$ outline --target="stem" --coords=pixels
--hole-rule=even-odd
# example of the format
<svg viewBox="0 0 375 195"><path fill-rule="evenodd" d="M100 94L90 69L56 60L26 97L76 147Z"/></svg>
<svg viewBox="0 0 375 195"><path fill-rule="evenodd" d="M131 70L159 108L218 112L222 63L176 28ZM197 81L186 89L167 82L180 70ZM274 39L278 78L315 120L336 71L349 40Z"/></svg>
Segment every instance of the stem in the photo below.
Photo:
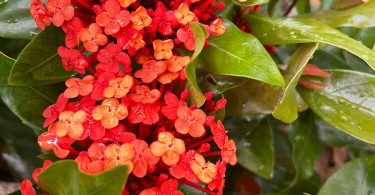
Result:
<svg viewBox="0 0 375 195"><path fill-rule="evenodd" d="M73 4L74 4L79 7L87 8L87 9L91 10L91 5L90 5L86 2L83 0L72 0Z"/></svg>
<svg viewBox="0 0 375 195"><path fill-rule="evenodd" d="M293 0L292 2L287 8L284 13L284 17L285 16L289 15L290 12L297 2L297 0Z"/></svg>
<svg viewBox="0 0 375 195"><path fill-rule="evenodd" d="M188 181L185 179L181 179L177 180L180 181L178 182L192 187L197 189L210 195L215 195L218 194L206 188L202 187L198 185Z"/></svg>
<svg viewBox="0 0 375 195"><path fill-rule="evenodd" d="M188 145L186 148L186 150L189 150L202 145L202 144L207 143L213 140L213 136L211 136L209 137L204 139L200 141L193 144Z"/></svg>
<svg viewBox="0 0 375 195"><path fill-rule="evenodd" d="M211 152L203 153L202 156L207 157L221 156L221 151L215 151Z"/></svg>

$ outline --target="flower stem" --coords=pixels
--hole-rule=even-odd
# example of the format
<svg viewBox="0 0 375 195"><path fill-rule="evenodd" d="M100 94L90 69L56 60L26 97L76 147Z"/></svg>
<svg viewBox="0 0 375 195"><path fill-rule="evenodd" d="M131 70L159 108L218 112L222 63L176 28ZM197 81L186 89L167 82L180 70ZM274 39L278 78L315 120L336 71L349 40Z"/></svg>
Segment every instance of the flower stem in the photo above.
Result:
<svg viewBox="0 0 375 195"><path fill-rule="evenodd" d="M210 195L214 195L218 194L206 188L202 187L198 185L188 181L185 179L181 179L177 180L180 181L178 182L192 187L196 189L206 193Z"/></svg>
<svg viewBox="0 0 375 195"><path fill-rule="evenodd" d="M90 5L86 2L83 0L72 0L73 4L74 4L79 7L85 8L91 10L91 5Z"/></svg>

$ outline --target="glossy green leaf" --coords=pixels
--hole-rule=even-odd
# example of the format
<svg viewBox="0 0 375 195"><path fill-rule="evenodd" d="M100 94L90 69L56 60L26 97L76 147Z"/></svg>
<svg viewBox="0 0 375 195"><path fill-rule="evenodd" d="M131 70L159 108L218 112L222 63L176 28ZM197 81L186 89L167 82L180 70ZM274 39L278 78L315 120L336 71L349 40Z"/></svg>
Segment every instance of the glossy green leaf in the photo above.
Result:
<svg viewBox="0 0 375 195"><path fill-rule="evenodd" d="M9 79L9 84L18 86L43 85L51 84L63 81L73 74L71 72L67 72L61 64L61 58L57 55L57 50L59 46L64 45L64 38L65 36L62 30L55 27L50 27L40 33L27 45L21 53L13 67Z"/></svg>
<svg viewBox="0 0 375 195"><path fill-rule="evenodd" d="M262 4L268 3L270 1L268 0L241 0L244 2L242 2L239 0L232 0L232 2L241 6L252 6Z"/></svg>
<svg viewBox="0 0 375 195"><path fill-rule="evenodd" d="M44 109L48 106L54 103L59 93L59 85L54 85L39 87L30 86L26 87L21 87L9 86L7 82L8 77L12 66L15 61L0 52L0 94L1 98L5 104L16 116L22 120L22 122L31 127L35 130L42 130L42 126L44 119L42 115Z"/></svg>
<svg viewBox="0 0 375 195"><path fill-rule="evenodd" d="M24 178L31 178L31 174L34 169L40 166L41 161L35 158L40 152L36 136L32 130L28 127L22 124L20 120L0 101L0 140L4 141L5 145L2 148L2 157L5 161L10 169L15 173L14 175L17 180L20 181Z"/></svg>
<svg viewBox="0 0 375 195"><path fill-rule="evenodd" d="M40 188L47 192L48 194L59 195L102 195L107 194L116 195L120 195L125 185L127 179L128 173L128 168L125 166L118 166L107 171L99 174L87 174L80 171L76 162L72 160L63 160L54 163L39 175L39 180L38 184Z"/></svg>
<svg viewBox="0 0 375 195"><path fill-rule="evenodd" d="M286 190L290 190L296 187L301 180L306 180L310 178L314 175L314 169L315 161L318 157L320 153L320 148L321 148L316 129L313 116L311 113L303 113L295 123L291 124L290 130L288 134L290 140L292 144L292 158L296 171L296 175L294 180Z"/></svg>
<svg viewBox="0 0 375 195"><path fill-rule="evenodd" d="M318 195L330 195L334 194L347 195L370 195L375 193L375 156L371 155L363 159L357 159L349 162L342 167L328 179L319 192Z"/></svg>
<svg viewBox="0 0 375 195"><path fill-rule="evenodd" d="M289 61L285 76L286 78L287 84L283 91L279 101L276 106L272 114L276 118L286 123L290 123L298 118L298 110L297 93L295 89L298 83L298 81L303 72L304 68L310 59L317 48L319 44L315 43L305 44L301 45L298 49L293 55Z"/></svg>
<svg viewBox="0 0 375 195"><path fill-rule="evenodd" d="M0 2L0 37L12 38L23 39L30 39L37 34L39 30L36 25L34 20L31 16L29 10L31 0L4 0Z"/></svg>
<svg viewBox="0 0 375 195"><path fill-rule="evenodd" d="M373 92L375 85L375 76L363 73L352 71L338 70L326 71L331 74L331 78L311 78L307 80L324 83L327 87L320 89L313 89L299 88L299 92L305 101L309 106L318 116L329 124L343 131L348 134L366 142L374 144L375 142L375 133L374 129L375 123L375 93Z"/></svg>
<svg viewBox="0 0 375 195"><path fill-rule="evenodd" d="M315 117L315 126L316 126L320 141L326 145L327 145L331 147L339 147L348 146L352 148L359 148L363 150L374 150L375 146L362 141L343 132L334 127L333 127L317 117Z"/></svg>
<svg viewBox="0 0 375 195"><path fill-rule="evenodd" d="M308 14L296 16L299 18L306 18L315 19L334 27L344 26L348 26L360 28L364 28L371 27L375 26L375 11L374 13L375 5L375 1L368 1L368 2L352 8L344 10L331 10L327 11L315 12Z"/></svg>
<svg viewBox="0 0 375 195"><path fill-rule="evenodd" d="M207 91L214 93L214 95L218 95L222 94L227 91L241 86L247 82L248 80L247 78L230 76L220 75L216 75L209 74L205 75L201 75L199 80L204 80L199 82L203 84L201 84L201 88Z"/></svg>
<svg viewBox="0 0 375 195"><path fill-rule="evenodd" d="M198 60L197 56L198 57L202 50L203 49L206 38L206 30L201 24L197 23L191 23L190 28L194 34L195 44L195 50L191 58L192 61L186 66L185 71L186 77L190 84L189 88L192 98L191 98L193 102L194 103L199 107L203 105L205 101L205 97L201 90L200 89L197 80L196 72Z"/></svg>
<svg viewBox="0 0 375 195"><path fill-rule="evenodd" d="M261 117L250 119L249 120L241 119L235 119L226 121L225 125L229 132L232 132L228 135L235 141L237 148L237 156L239 164L251 171L265 178L270 178L272 177L274 161L274 154L273 141L272 130L269 124Z"/></svg>
<svg viewBox="0 0 375 195"><path fill-rule="evenodd" d="M15 39L0 38L0 51L1 51L8 56L12 58L17 58L19 54L22 50L29 42L29 40Z"/></svg>
<svg viewBox="0 0 375 195"><path fill-rule="evenodd" d="M255 14L250 14L245 16L245 20L251 24L253 34L264 44L278 44L307 43L312 42L327 43L346 50L356 55L360 58L367 62L372 69L375 69L375 52L355 40L350 38L339 31L327 25L311 19L297 18L283 18L275 19L262 16Z"/></svg>
<svg viewBox="0 0 375 195"><path fill-rule="evenodd" d="M216 37L213 36L209 38L209 45L203 49L202 55L206 62L203 70L209 73L220 75L229 75L250 78L264 82L273 85L282 86L285 84L282 76L275 63L261 44L255 37L238 29L233 23L225 20L222 24L227 27L227 32L220 36Z"/></svg>
<svg viewBox="0 0 375 195"><path fill-rule="evenodd" d="M228 105L226 108L226 116L243 116L247 115L268 114L272 113L279 99L283 92L283 88L266 84L261 82L249 79L239 86L235 88L229 90L224 93L225 98L228 100ZM306 109L306 106L299 96L297 96L298 111L302 111Z"/></svg>

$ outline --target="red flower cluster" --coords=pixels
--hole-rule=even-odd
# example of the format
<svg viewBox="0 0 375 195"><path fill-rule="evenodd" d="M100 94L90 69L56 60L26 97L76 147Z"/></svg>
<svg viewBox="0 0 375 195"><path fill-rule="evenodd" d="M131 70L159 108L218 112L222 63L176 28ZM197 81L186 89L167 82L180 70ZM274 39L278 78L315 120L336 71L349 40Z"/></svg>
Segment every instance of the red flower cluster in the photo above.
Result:
<svg viewBox="0 0 375 195"><path fill-rule="evenodd" d="M226 164L237 164L235 141L229 139L221 121L216 121L212 114L225 107L226 99L215 101L211 92L206 93L206 103L201 107L188 103L189 92L185 90L186 80L184 69L191 61L190 57L181 55L178 49L195 50L194 35L190 28L191 22L199 22L205 26L209 35L219 36L225 32L225 28L214 11L225 7L214 0L181 0L149 1L127 0L95 0L91 1L73 0L48 0L46 6L39 0L33 0L30 10L39 27L43 29L52 23L56 26L61 26L66 34L65 45L58 49L64 69L86 75L66 80L66 89L59 97L56 103L48 107L43 114L46 119L43 127L48 127L48 131L41 134L38 139L38 143L43 150L50 150L60 159L75 159L81 170L87 173L98 173L119 165L128 165L130 172L129 181L124 189L123 193L150 194L182 194L177 188L179 183L191 186L209 194L221 194L223 190ZM30 181L26 179L22 184L22 194L35 194ZM37 182L37 175L52 162L48 161L46 166L36 171L33 178ZM216 163L209 162L216 159Z"/></svg>

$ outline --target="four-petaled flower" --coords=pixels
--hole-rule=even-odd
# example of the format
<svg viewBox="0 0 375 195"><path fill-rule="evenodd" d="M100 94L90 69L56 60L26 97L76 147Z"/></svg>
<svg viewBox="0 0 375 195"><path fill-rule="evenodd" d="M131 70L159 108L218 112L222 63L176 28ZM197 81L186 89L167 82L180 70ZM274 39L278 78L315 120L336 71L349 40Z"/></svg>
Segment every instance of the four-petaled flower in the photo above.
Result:
<svg viewBox="0 0 375 195"><path fill-rule="evenodd" d="M109 129L117 126L119 122L119 120L125 119L128 115L128 109L123 104L119 103L117 99L113 98L109 98L111 99L105 99L100 106L95 107L92 112L92 117L96 120L101 121L101 123L105 128Z"/></svg>
<svg viewBox="0 0 375 195"><path fill-rule="evenodd" d="M71 1L69 0L48 0L47 5L47 7L48 11L53 13L53 23L54 25L59 27L60 26L65 22L63 21L68 21L72 19L74 16L74 9L71 5Z"/></svg>
<svg viewBox="0 0 375 195"><path fill-rule="evenodd" d="M94 23L92 23L87 29L85 28L81 29L79 33L79 37L81 41L82 41L85 48L87 50L91 52L97 52L100 44L101 47L102 46L106 44L108 40L107 35L106 37L103 33L102 35L102 30L98 24Z"/></svg>
<svg viewBox="0 0 375 195"><path fill-rule="evenodd" d="M154 155L162 158L162 161L167 165L172 166L170 165L175 165L179 160L179 156L185 152L185 145L183 140L174 137L172 133L166 132L160 132L158 136L158 141L153 142L150 147L153 154Z"/></svg>
<svg viewBox="0 0 375 195"><path fill-rule="evenodd" d="M129 11L125 10L121 10L121 8L117 0L106 0L102 6L103 12L97 15L96 19L96 23L100 26L104 27L104 32L108 35L112 35L116 33L120 30L121 27L123 27L127 26L130 22L130 15Z"/></svg>
<svg viewBox="0 0 375 195"><path fill-rule="evenodd" d="M216 176L217 172L216 165L210 162L206 162L204 158L201 154L197 153L196 153L194 157L194 160L192 160L190 166L193 171L201 181L207 183L211 182L214 177Z"/></svg>
<svg viewBox="0 0 375 195"><path fill-rule="evenodd" d="M201 137L205 132L204 123L205 125L206 119L206 115L202 110L198 109L192 110L190 109L186 106L179 106L177 110L177 119L175 122L175 127L176 131L182 134L188 134L193 137Z"/></svg>

